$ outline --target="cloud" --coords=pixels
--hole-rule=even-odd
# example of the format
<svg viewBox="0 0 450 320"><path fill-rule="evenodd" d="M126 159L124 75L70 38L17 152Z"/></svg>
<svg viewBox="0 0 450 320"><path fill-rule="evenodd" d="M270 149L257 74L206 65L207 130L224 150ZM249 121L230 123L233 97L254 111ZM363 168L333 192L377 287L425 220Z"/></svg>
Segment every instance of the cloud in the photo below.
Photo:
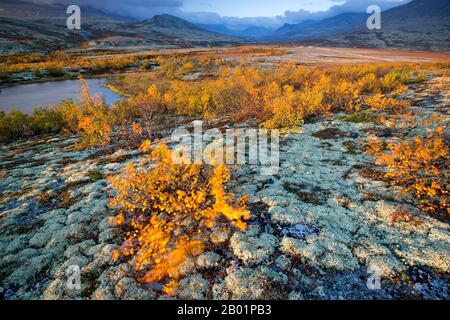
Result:
<svg viewBox="0 0 450 320"><path fill-rule="evenodd" d="M306 20L318 20L323 19L347 12L365 12L368 6L374 4L379 5L383 11L408 2L412 0L331 0L337 4L327 10L314 12L302 9L297 11L287 11L282 15L270 17L260 17L242 18L221 16L214 12L187 12L183 10L183 5L185 0L84 0L25 0L28 2L52 4L62 4L66 5L77 4L81 6L89 6L103 11L109 13L119 14L123 16L129 16L140 19L147 19L157 14L168 13L185 19L193 23L206 24L224 24L228 27L235 30L244 29L251 26L259 26L271 28L275 28L279 27L285 23L299 23ZM236 6L239 6L239 1L246 1L243 0L236 1ZM277 4L274 0L274 6ZM223 0L226 1L234 1L232 0Z"/></svg>
<svg viewBox="0 0 450 320"><path fill-rule="evenodd" d="M128 16L141 19L147 19L157 14L166 13L176 14L181 12L181 8L184 2L183 0L106 0L108 1L102 0L25 0L26 2L30 2L38 4L60 4L69 6L75 4L82 7L85 6L94 8L102 11L108 13L118 14L124 16Z"/></svg>
<svg viewBox="0 0 450 320"><path fill-rule="evenodd" d="M276 28L281 26L286 23L296 24L306 20L319 20L331 17L348 12L365 12L369 6L375 4L380 6L383 11L406 3L413 0L332 0L337 3L327 10L312 12L307 10L287 11L282 15L271 17L256 17L248 18L226 17L221 16L215 13L205 12L180 12L180 17L195 23L210 24L223 24L232 29L241 30L251 26L258 26L272 28Z"/></svg>
<svg viewBox="0 0 450 320"><path fill-rule="evenodd" d="M332 17L342 13L351 12L365 12L369 6L375 4L380 6L383 11L406 3L413 0L333 0L336 4L327 10L312 12L307 10L287 11L282 15L271 17L239 18L235 17L223 17L215 13L201 12L181 12L181 17L192 22L208 24L225 24L229 29L242 30L251 26L258 26L270 28L277 28L286 23L296 24L306 20L320 20Z"/></svg>
<svg viewBox="0 0 450 320"><path fill-rule="evenodd" d="M335 16L344 13L352 12L353 13L362 12L366 12L367 8L371 5L378 5L384 11L397 6L404 4L412 0L348 0L344 2L337 0L333 0L333 2L341 2L338 4L333 6L325 11L311 12L303 10L295 11L286 11L284 15L285 22L290 23L299 23L306 20L319 20Z"/></svg>

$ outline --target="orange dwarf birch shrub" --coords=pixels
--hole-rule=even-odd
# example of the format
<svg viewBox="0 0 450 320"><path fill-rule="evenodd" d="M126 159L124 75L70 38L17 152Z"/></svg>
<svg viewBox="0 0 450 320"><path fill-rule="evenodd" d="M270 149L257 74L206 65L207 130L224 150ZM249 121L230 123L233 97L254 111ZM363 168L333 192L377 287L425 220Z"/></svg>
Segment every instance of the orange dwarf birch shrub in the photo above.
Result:
<svg viewBox="0 0 450 320"><path fill-rule="evenodd" d="M363 102L371 109L377 111L382 111L384 110L391 111L398 114L404 111L410 104L408 101L403 101L390 97L384 96L380 93L378 93L373 96L366 97Z"/></svg>
<svg viewBox="0 0 450 320"><path fill-rule="evenodd" d="M110 200L112 204L121 209L115 220L116 225L122 225L126 231L125 241L119 250L114 252L114 258L125 257L133 257L133 263L136 270L142 273L145 282L156 282L168 279L164 289L165 293L173 293L176 288L176 281L179 277L179 268L188 257L202 253L208 244L207 240L212 228L219 223L227 223L241 230L246 228L245 220L250 218L250 213L246 208L247 197L236 199L233 194L226 192L226 185L230 178L229 170L223 164L215 166L173 163L170 149L164 145L159 145L152 151L146 160L151 168L139 170L130 164L121 175L109 178L117 191L117 196ZM150 142L146 140L141 147L141 151L150 152Z"/></svg>
<svg viewBox="0 0 450 320"><path fill-rule="evenodd" d="M380 152L381 148L372 148L373 155L378 153L377 163L387 167L385 177L390 185L398 185L402 187L404 191L413 195L416 199L420 201L421 208L425 211L440 214L445 213L450 215L450 200L449 196L450 188L448 182L450 179L449 169L450 161L450 155L449 148L445 141L442 127L438 127L426 138L420 137L416 137L411 140L402 141L396 144L391 144L387 146L387 152Z"/></svg>
<svg viewBox="0 0 450 320"><path fill-rule="evenodd" d="M111 118L110 110L103 99L97 96L91 96L89 88L86 82L83 78L80 78L81 86L81 91L79 97L79 103L75 103L71 100L67 100L54 109L60 114L64 124L64 130L67 131L80 134L82 138L80 146L85 147L89 147L110 142L113 122Z"/></svg>
<svg viewBox="0 0 450 320"><path fill-rule="evenodd" d="M111 129L107 122L100 121L92 116L87 116L82 118L78 124L78 130L82 137L82 144L85 146L90 146L107 143L110 141L110 137Z"/></svg>

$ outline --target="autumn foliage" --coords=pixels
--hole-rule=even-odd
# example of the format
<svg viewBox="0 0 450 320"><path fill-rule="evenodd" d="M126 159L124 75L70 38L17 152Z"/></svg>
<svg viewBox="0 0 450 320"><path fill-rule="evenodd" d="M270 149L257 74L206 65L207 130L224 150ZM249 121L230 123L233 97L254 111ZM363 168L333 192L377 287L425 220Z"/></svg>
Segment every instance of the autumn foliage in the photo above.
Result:
<svg viewBox="0 0 450 320"><path fill-rule="evenodd" d="M110 141L110 137L112 130L112 120L109 108L101 97L91 95L89 88L85 80L80 77L81 89L79 97L79 102L76 103L71 100L67 100L55 108L61 115L64 121L64 129L81 135L82 140L80 145L84 147L90 147L95 145L108 143Z"/></svg>
<svg viewBox="0 0 450 320"><path fill-rule="evenodd" d="M275 67L261 68L246 65L221 67L219 76L201 81L191 81L171 80L160 86L159 91L163 98L165 107L177 114L195 117L214 118L224 116L231 116L239 121L251 118L259 119L265 128L285 128L302 124L306 118L319 115L326 115L334 111L356 112L363 108L400 113L409 104L396 98L406 90L405 84L417 73L413 68L402 66L355 66L305 67L288 64L282 64Z"/></svg>
<svg viewBox="0 0 450 320"><path fill-rule="evenodd" d="M381 144L372 143L371 153L377 157L377 163L386 167L385 178L390 185L396 185L401 186L404 192L413 195L420 203L421 208L425 211L435 214L450 214L450 191L448 182L450 181L449 169L450 161L450 152L449 147L445 140L443 127L437 127L426 137L422 137L418 136L411 139L389 144L384 152Z"/></svg>
<svg viewBox="0 0 450 320"><path fill-rule="evenodd" d="M65 67L80 68L94 72L109 69L138 68L146 71L119 76L110 81L109 88L125 97L109 108L102 100L91 96L84 81L80 102L64 101L50 113L41 113L32 127L25 115L16 113L0 115L0 139L6 141L42 132L57 132L61 130L80 134L83 140L81 145L87 147L109 143L115 128L120 127L122 131L130 128L132 123L139 122L146 133L151 133L155 123L161 123L161 117L174 115L208 119L229 118L234 122L241 122L250 119L257 119L261 126L271 129L275 128L288 129L302 124L310 118L342 111L352 113L368 110L401 114L410 104L400 98L409 82L421 81L426 74L418 66L406 64L299 66L293 63L261 64L257 62L248 63L250 58L286 53L278 47L240 47L227 50L194 53L148 54L92 59L82 56L67 56L60 52L54 54L53 60L40 56L26 58L22 57L8 58L12 62L8 67L26 70L36 70ZM186 81L185 76L194 73L201 74L196 78ZM15 126L18 120L21 126Z"/></svg>
<svg viewBox="0 0 450 320"><path fill-rule="evenodd" d="M115 258L132 256L135 269L142 274L143 280L147 282L158 282L167 280L166 293L171 293L179 276L179 268L188 257L202 253L208 245L208 237L213 227L219 224L227 223L241 230L246 228L246 220L251 216L245 205L246 197L236 200L234 195L226 192L225 186L230 178L229 170L223 165L214 166L187 164L175 164L172 160L171 151L164 145L159 145L152 151L146 160L150 166L150 169L139 170L130 164L121 175L110 178L113 186L117 189L117 196L111 200L113 205L121 209L114 222L126 231L126 239L120 249L114 253ZM151 146L147 140L141 147L141 151L150 152Z"/></svg>

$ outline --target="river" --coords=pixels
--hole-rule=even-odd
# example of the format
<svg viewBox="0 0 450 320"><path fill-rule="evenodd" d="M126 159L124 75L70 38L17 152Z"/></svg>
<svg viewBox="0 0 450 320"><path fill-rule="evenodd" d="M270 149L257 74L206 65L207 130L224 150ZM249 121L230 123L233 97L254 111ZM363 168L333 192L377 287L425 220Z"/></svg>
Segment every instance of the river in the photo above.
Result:
<svg viewBox="0 0 450 320"><path fill-rule="evenodd" d="M55 81L40 83L15 85L15 86L0 89L0 110L6 111L12 108L27 113L31 113L33 108L58 104L63 99L71 98L76 101L80 91L80 80L65 80L63 81ZM107 79L87 79L86 81L92 94L97 93L101 94L109 105L121 98L121 96L100 85Z"/></svg>

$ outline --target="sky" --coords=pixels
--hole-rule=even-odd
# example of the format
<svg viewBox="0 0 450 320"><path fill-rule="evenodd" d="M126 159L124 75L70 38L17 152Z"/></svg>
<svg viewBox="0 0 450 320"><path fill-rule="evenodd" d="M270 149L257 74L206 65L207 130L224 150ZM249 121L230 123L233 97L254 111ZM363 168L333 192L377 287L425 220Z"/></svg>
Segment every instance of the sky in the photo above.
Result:
<svg viewBox="0 0 450 320"><path fill-rule="evenodd" d="M90 6L105 12L129 16L139 19L148 19L155 15L164 13L171 14L198 24L223 24L232 29L238 30L253 26L276 28L286 23L299 23L308 19L318 20L334 16L341 13L352 12L365 12L369 5L377 4L384 10L406 3L412 0L105 0L19 0L37 3L55 3L67 5L77 4L81 6Z"/></svg>
<svg viewBox="0 0 450 320"><path fill-rule="evenodd" d="M312 11L328 10L331 6L336 4L336 1L330 0L262 0L244 0L240 1L230 0L185 0L181 10L193 12L206 12L210 11L215 12L222 16L239 17L266 17L282 15L287 11L295 11L301 9Z"/></svg>

